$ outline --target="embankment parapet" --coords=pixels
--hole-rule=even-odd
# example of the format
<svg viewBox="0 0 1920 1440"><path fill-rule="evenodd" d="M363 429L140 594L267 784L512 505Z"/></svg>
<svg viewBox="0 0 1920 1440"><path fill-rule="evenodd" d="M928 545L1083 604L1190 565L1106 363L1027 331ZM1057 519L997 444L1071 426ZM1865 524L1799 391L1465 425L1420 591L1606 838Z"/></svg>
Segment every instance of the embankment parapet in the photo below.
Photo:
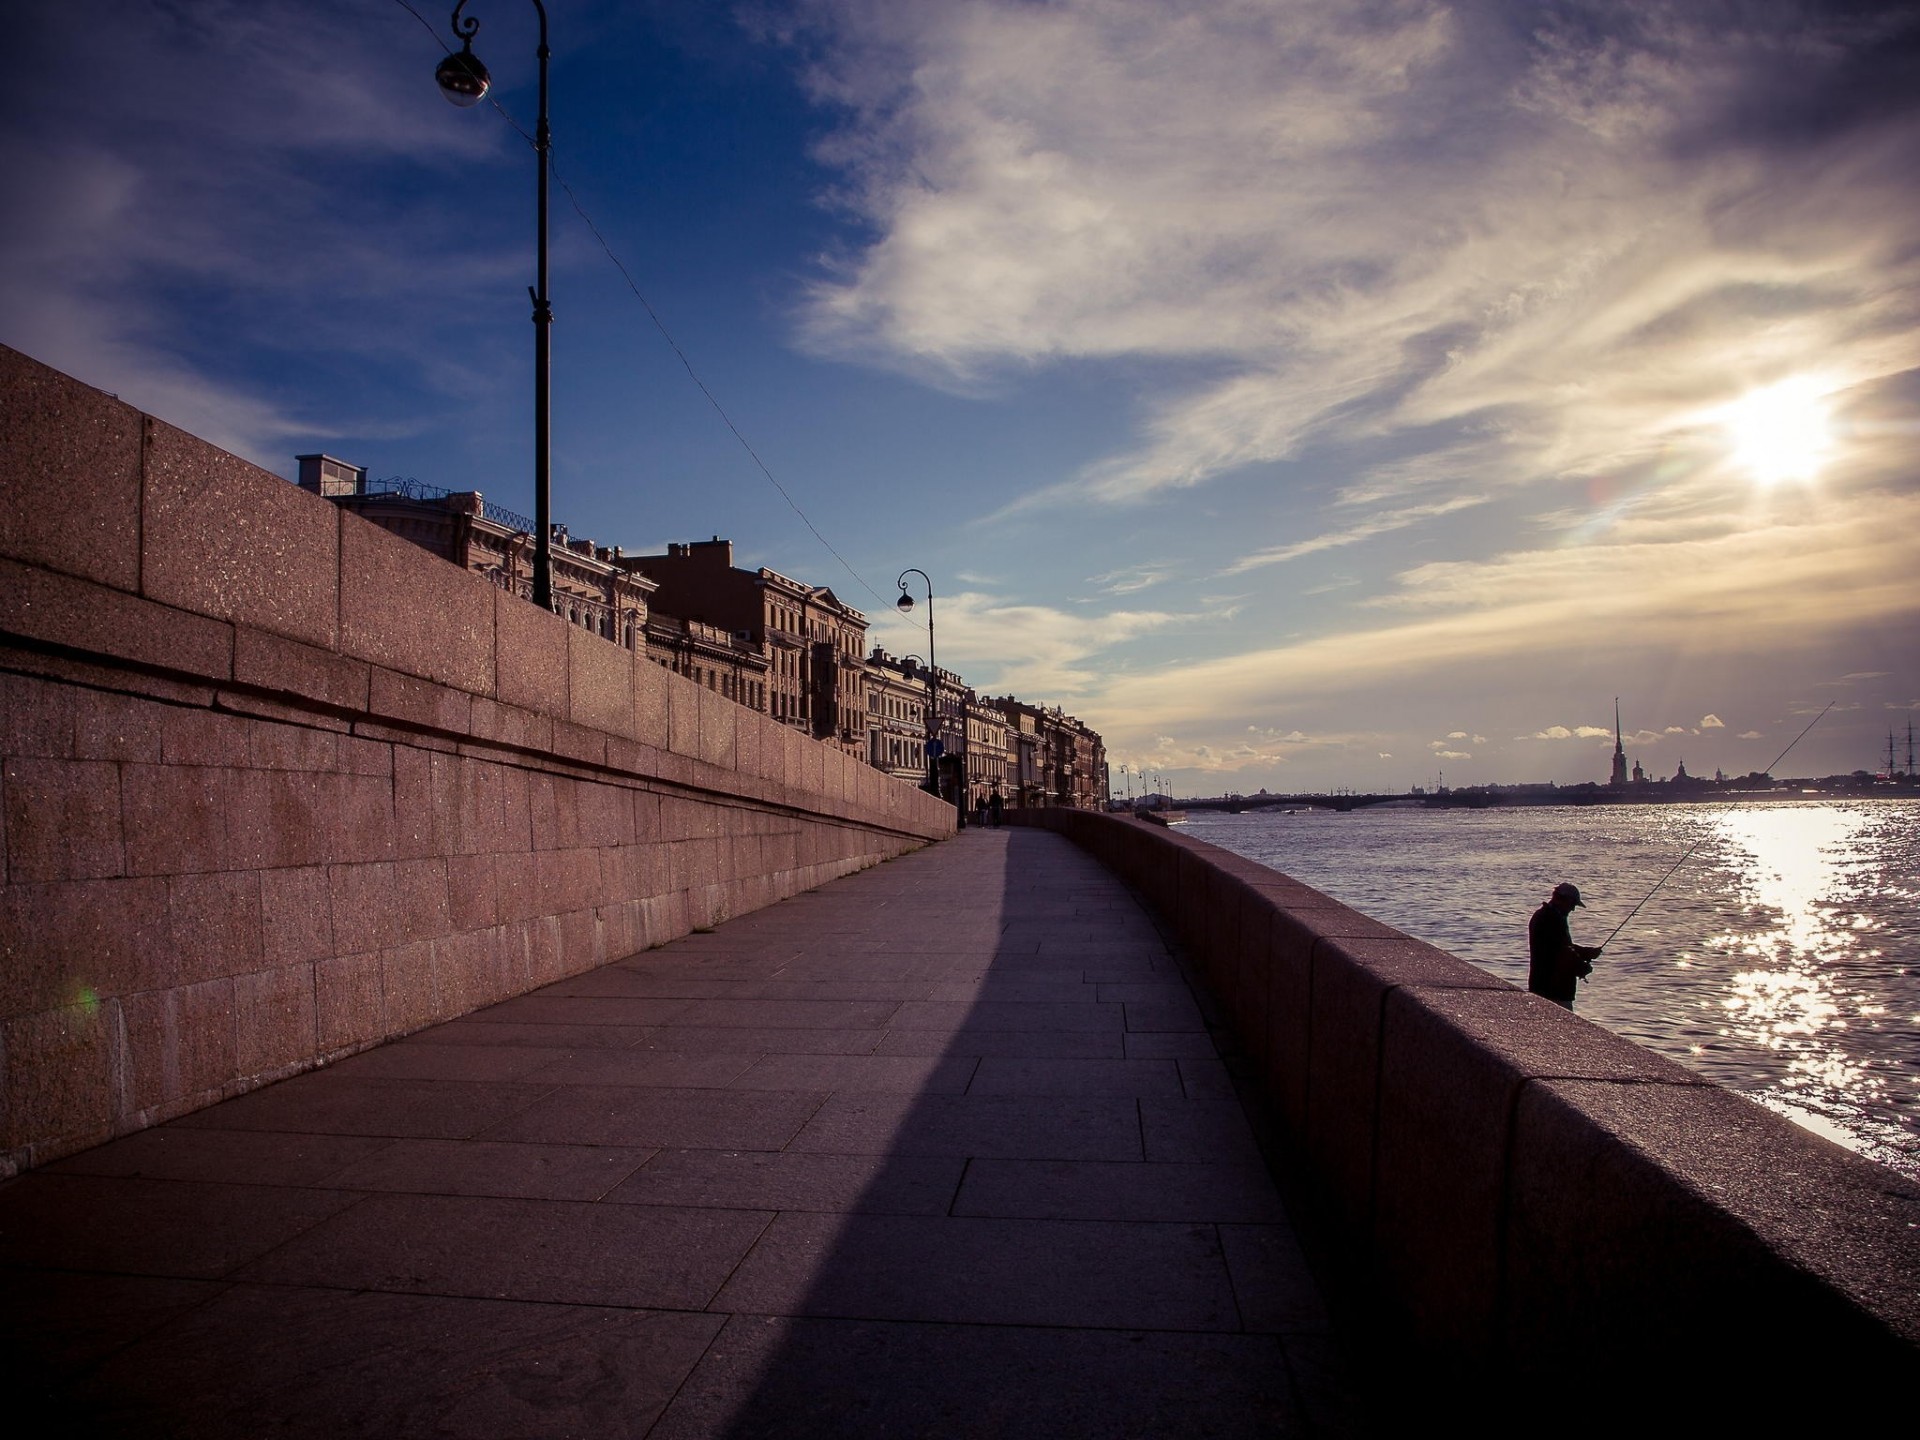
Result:
<svg viewBox="0 0 1920 1440"><path fill-rule="evenodd" d="M774 901L950 833L951 807L521 600L257 468L0 346L0 1101L0 1171L40 1162Z"/></svg>
<svg viewBox="0 0 1920 1440"><path fill-rule="evenodd" d="M1841 1415L1903 1392L1920 1373L1920 1187L1657 1055L1279 873L1169 829L1087 811L1015 811L1011 819L1060 831L1104 862L1153 905L1207 981L1338 1251L1378 1300L1387 1338L1435 1373L1456 1377L1488 1406L1523 1383L1565 1409L1560 1386L1599 1376L1585 1392L1606 1412L1691 1394L1707 1412Z"/></svg>

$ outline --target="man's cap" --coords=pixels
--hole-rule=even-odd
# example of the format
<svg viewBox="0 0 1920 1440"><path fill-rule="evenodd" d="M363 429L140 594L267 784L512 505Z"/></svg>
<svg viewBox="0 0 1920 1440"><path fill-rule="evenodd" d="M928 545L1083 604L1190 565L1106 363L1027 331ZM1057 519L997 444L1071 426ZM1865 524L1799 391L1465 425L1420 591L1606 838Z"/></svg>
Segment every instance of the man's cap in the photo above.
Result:
<svg viewBox="0 0 1920 1440"><path fill-rule="evenodd" d="M1557 901L1565 902L1572 906L1583 907L1584 903L1577 887L1569 882L1562 882L1555 887L1552 893L1552 898Z"/></svg>

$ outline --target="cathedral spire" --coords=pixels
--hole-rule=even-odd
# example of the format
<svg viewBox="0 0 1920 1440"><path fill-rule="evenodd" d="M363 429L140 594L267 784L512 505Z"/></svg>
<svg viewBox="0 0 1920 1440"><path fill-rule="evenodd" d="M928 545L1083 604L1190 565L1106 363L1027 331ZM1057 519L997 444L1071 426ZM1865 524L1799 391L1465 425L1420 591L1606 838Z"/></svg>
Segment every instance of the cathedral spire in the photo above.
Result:
<svg viewBox="0 0 1920 1440"><path fill-rule="evenodd" d="M1616 745L1612 762L1610 785L1614 787L1624 787L1628 782L1627 761L1624 753L1618 696L1615 700L1616 720Z"/></svg>

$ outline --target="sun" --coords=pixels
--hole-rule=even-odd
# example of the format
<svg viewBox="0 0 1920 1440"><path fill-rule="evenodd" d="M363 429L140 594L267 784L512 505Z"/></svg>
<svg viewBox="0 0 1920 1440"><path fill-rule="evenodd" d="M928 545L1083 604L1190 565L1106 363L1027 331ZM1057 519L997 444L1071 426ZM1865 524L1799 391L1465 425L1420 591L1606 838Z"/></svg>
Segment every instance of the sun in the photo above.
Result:
<svg viewBox="0 0 1920 1440"><path fill-rule="evenodd" d="M1750 392L1721 411L1719 417L1732 442L1732 460L1763 487L1787 481L1810 481L1817 476L1832 447L1830 412L1825 391L1813 378L1799 375Z"/></svg>

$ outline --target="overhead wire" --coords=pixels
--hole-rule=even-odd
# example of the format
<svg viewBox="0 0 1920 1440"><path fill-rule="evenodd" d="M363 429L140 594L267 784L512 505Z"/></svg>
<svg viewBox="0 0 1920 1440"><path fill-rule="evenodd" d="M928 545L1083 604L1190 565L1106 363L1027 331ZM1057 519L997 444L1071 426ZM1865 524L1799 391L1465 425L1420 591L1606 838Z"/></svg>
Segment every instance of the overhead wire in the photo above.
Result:
<svg viewBox="0 0 1920 1440"><path fill-rule="evenodd" d="M633 277L553 161L550 140L547 161L550 176L559 184L574 210L608 258L694 384L770 485L775 489L809 531L858 584L882 606L892 603L864 579L820 530L768 466L700 374ZM506 123L531 146L537 145L533 136L500 101L490 86L485 98ZM443 38L408 0L394 0L418 21L446 54L453 53Z"/></svg>

